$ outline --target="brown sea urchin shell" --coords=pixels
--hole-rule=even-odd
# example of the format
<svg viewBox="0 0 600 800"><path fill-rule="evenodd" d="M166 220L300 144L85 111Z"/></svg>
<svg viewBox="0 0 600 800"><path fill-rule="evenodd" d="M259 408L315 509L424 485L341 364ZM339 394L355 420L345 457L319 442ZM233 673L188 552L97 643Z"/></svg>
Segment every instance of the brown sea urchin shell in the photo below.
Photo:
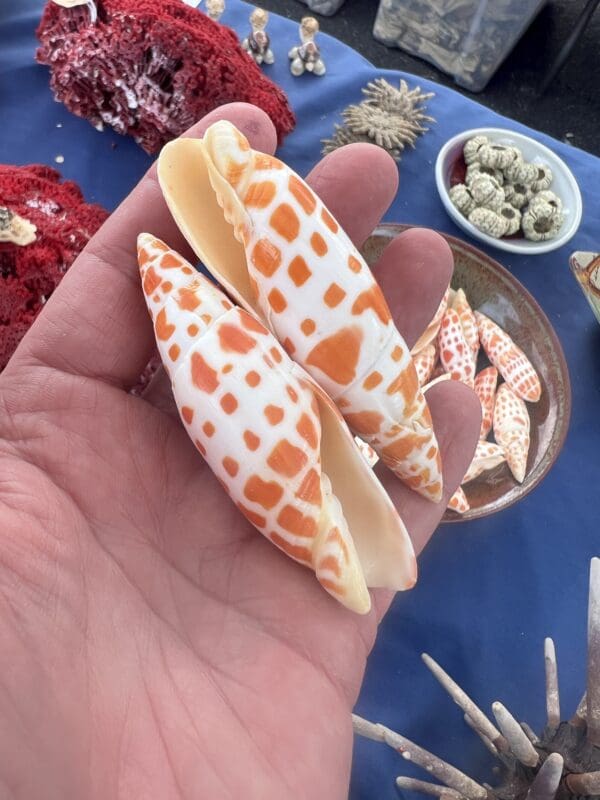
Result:
<svg viewBox="0 0 600 800"><path fill-rule="evenodd" d="M596 797L600 795L600 558L591 561L588 615L588 652L587 689L574 715L567 721L561 721L560 699L556 656L553 639L545 639L546 726L538 737L526 723L519 722L498 700L491 705L495 723L481 710L458 684L428 654L422 654L425 664L463 712L465 720L500 763L500 782L496 785L480 784L454 767L381 724L373 724L353 714L353 725L356 733L387 744L439 780L438 784L401 777L396 782L399 789L421 792L448 800L566 800L577 797Z"/></svg>

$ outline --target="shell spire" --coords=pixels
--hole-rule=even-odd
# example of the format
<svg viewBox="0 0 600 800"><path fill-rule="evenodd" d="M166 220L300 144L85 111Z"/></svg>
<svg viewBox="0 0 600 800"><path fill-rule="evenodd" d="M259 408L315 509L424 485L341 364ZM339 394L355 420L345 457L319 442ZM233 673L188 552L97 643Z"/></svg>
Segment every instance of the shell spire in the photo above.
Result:
<svg viewBox="0 0 600 800"><path fill-rule="evenodd" d="M503 450L509 467L514 477L519 483L523 482L525 476L530 442L530 420L528 411L525 403L510 387L506 382L499 387L496 396L493 419L493 425L494 437Z"/></svg>
<svg viewBox="0 0 600 800"><path fill-rule="evenodd" d="M482 423L480 433L480 439L486 439L492 428L497 385L498 379L498 371L495 367L491 366L483 369L476 375L474 383L474 388L479 398L482 408Z"/></svg>
<svg viewBox="0 0 600 800"><path fill-rule="evenodd" d="M408 589L416 581L416 564L413 549L400 517L361 454L334 404L298 365L292 362L274 337L255 316L231 303L227 297L168 246L147 233L138 239L138 257L143 289L161 357L171 381L174 396L185 430L241 513L267 538L290 557L313 570L320 584L343 605L361 614L370 611L370 599L366 585Z"/></svg>
<svg viewBox="0 0 600 800"><path fill-rule="evenodd" d="M180 228L209 271L237 301L260 316L282 344L287 353L317 381L338 406L353 432L367 442L402 481L430 500L440 501L443 489L440 455L430 414L409 351L393 321L387 303L364 259L327 209L306 183L281 161L250 149L247 139L230 123L222 120L209 127L203 140L178 140L165 147L159 160L159 179L168 204Z"/></svg>

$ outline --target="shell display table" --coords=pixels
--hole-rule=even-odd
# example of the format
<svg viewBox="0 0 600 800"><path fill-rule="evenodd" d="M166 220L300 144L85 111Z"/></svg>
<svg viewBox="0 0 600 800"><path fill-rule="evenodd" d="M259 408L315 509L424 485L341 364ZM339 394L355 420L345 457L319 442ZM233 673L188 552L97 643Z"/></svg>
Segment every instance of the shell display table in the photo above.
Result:
<svg viewBox="0 0 600 800"><path fill-rule="evenodd" d="M419 560L420 580L413 591L398 595L380 629L356 710L364 718L378 720L482 780L491 781L492 759L477 738L469 736L451 700L420 665L420 652L427 650L486 711L497 698L539 731L545 716L542 645L544 636L553 636L557 648L563 715L569 717L578 705L584 681L586 612L589 559L600 551L595 489L600 483L600 436L597 411L600 394L600 329L567 263L572 251L597 252L600 199L600 161L581 151L527 129L446 88L406 75L378 70L350 48L322 34L319 42L329 71L320 79L308 74L293 79L285 55L297 39L297 24L272 15L268 26L277 60L264 71L287 91L299 124L279 153L299 174L306 174L320 157L321 139L329 137L345 106L361 100L361 87L381 76L398 85L400 77L436 94L427 107L437 122L400 161L400 190L385 219L428 226L465 238L447 215L435 190L433 163L441 146L451 136L473 126L507 127L533 135L563 157L582 186L584 221L569 246L540 257L488 252L510 270L537 299L556 330L567 359L573 385L573 407L570 431L559 459L544 481L521 502L491 517L441 527ZM87 199L113 210L142 175L152 161L134 142L107 130L102 134L52 100L47 69L34 63L35 29L41 12L42 0L23 0L0 10L1 65L3 126L0 135L0 163L54 163L56 156L64 156L63 173L79 182ZM400 774L424 777L391 750L362 739L356 742L350 800L398 800L394 779ZM229 0L222 21L245 37L251 7L237 0Z"/></svg>

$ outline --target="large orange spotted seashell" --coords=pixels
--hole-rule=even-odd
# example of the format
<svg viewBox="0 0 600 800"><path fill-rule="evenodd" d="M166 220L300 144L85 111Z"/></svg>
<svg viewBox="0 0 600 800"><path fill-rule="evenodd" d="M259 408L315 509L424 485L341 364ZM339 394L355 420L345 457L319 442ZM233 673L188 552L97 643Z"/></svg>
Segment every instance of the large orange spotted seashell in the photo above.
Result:
<svg viewBox="0 0 600 800"><path fill-rule="evenodd" d="M195 445L242 514L274 544L297 562L313 569L320 584L341 603L360 614L370 611L369 587L410 588L416 580L416 563L413 548L401 518L357 447L335 404L288 355L272 334L252 313L233 305L221 291L160 240L142 233L137 243L142 284L162 361L169 375L182 422Z"/></svg>

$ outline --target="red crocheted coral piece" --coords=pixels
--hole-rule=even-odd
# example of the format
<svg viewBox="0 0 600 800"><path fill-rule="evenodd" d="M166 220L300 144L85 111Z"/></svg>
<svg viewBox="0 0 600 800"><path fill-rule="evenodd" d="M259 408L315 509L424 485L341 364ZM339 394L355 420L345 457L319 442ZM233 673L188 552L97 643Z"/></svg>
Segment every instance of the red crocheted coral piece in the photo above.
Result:
<svg viewBox="0 0 600 800"><path fill-rule="evenodd" d="M5 207L36 225L36 240L29 245L20 246L7 242L0 242L0 371L4 368L10 357L64 274L88 241L108 216L108 212L98 205L86 204L78 186L72 181L60 182L61 176L58 171L42 165L16 166L0 165L0 207Z"/></svg>
<svg viewBox="0 0 600 800"><path fill-rule="evenodd" d="M149 153L156 153L163 144L181 134L215 107L234 101L245 101L262 108L272 119L280 140L295 126L295 118L283 90L266 77L248 54L243 51L234 32L178 0L96 0L98 21L91 25L88 8L84 5L69 9L58 6L50 0L46 5L37 34L41 42L36 59L51 68L51 86L57 100L63 102L70 111L86 119L99 128L106 124L122 134L130 134Z"/></svg>

